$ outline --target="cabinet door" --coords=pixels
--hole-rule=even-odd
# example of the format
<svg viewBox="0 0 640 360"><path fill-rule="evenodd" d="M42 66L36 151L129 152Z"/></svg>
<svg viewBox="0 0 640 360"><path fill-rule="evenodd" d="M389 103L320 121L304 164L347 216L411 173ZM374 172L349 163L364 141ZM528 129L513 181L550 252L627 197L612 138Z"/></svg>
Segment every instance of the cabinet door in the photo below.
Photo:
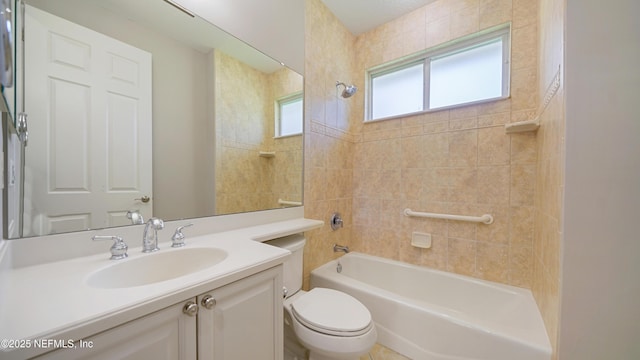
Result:
<svg viewBox="0 0 640 360"><path fill-rule="evenodd" d="M80 342L76 342L77 348L61 349L43 355L37 359L55 360L84 359L110 360L115 359L138 360L142 359L167 360L196 360L196 317L183 314L183 308L188 301L185 301L95 335L85 338L81 348Z"/></svg>
<svg viewBox="0 0 640 360"><path fill-rule="evenodd" d="M200 308L198 315L198 354L200 360L237 360L241 359L264 360L282 360L283 354L282 265L235 282L199 296L198 301Z"/></svg>

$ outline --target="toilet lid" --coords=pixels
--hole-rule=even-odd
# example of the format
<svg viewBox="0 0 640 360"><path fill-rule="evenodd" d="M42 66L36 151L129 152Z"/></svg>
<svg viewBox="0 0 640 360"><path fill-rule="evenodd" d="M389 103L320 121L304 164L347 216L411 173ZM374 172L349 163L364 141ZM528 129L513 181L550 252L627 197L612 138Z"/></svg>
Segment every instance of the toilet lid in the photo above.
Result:
<svg viewBox="0 0 640 360"><path fill-rule="evenodd" d="M331 335L344 336L355 336L360 335L368 331L372 327L371 315L367 308L355 298L345 293L331 289L323 288L314 288L291 304L293 314L298 321L312 330Z"/></svg>

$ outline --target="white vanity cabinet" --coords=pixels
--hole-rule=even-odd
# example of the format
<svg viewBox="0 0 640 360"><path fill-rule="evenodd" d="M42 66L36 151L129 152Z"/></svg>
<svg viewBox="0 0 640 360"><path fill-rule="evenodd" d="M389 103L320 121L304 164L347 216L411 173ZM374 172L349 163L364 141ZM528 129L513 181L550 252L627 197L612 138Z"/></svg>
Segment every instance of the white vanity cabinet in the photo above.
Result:
<svg viewBox="0 0 640 360"><path fill-rule="evenodd" d="M198 296L198 303L200 307L198 314L198 360L229 360L244 359L267 360L281 360L283 356L283 318L281 266L246 278Z"/></svg>
<svg viewBox="0 0 640 360"><path fill-rule="evenodd" d="M164 309L131 321L95 335L85 337L84 342L91 341L92 348L76 348L60 349L44 354L36 359L56 360L81 359L120 359L137 360L141 359L168 360L235 360L244 359L267 360L283 360L282 266L280 265L217 288Z"/></svg>
<svg viewBox="0 0 640 360"><path fill-rule="evenodd" d="M42 355L36 359L57 360L68 360L85 359L108 360L116 359L131 360L147 359L162 360L197 360L196 345L196 317L187 315L182 311L187 303L195 303L195 299L191 299L118 326L98 334L87 337L81 341L74 342L75 348L64 348Z"/></svg>

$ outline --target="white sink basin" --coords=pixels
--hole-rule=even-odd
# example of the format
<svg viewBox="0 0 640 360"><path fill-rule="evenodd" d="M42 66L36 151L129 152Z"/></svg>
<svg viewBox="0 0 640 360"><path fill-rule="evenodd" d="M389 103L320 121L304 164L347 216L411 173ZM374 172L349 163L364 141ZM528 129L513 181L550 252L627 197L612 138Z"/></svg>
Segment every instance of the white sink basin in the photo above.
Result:
<svg viewBox="0 0 640 360"><path fill-rule="evenodd" d="M228 255L225 250L214 248L187 248L175 250L167 250L145 255L132 259L116 260L113 265L96 271L87 278L87 284L92 287L101 288L122 288L146 285L173 279L212 267L223 261Z"/></svg>

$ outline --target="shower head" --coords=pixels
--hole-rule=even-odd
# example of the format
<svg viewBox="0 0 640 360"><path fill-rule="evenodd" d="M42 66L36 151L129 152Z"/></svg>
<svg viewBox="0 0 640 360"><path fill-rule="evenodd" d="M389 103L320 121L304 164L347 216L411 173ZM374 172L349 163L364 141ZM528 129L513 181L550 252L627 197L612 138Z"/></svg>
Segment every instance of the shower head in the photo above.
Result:
<svg viewBox="0 0 640 360"><path fill-rule="evenodd" d="M342 82L336 81L336 87L340 86L340 85L344 86L344 89L341 95L344 98L348 98L355 94L357 90L357 87L353 85L346 85L346 84Z"/></svg>

